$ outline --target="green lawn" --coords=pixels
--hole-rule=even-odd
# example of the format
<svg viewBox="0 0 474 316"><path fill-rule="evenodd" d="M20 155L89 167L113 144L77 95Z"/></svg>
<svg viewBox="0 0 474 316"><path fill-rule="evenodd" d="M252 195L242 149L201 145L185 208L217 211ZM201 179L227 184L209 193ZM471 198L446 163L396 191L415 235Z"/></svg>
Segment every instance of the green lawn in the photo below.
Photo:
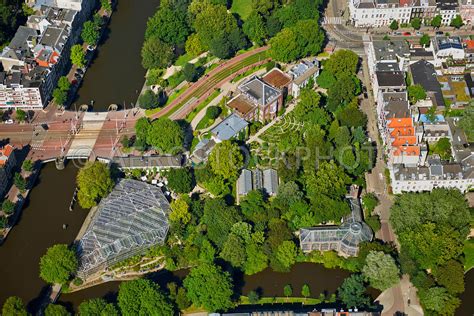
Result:
<svg viewBox="0 0 474 316"><path fill-rule="evenodd" d="M320 304L322 302L321 299L314 298L292 297L264 297L260 298L257 304L274 304L295 303L300 303L312 305ZM249 301L247 296L241 296L240 299L240 305L246 305L251 304Z"/></svg>
<svg viewBox="0 0 474 316"><path fill-rule="evenodd" d="M178 58L175 63L176 66L183 66L191 60L193 59L193 56L191 56L186 53L178 57Z"/></svg>
<svg viewBox="0 0 474 316"><path fill-rule="evenodd" d="M252 10L252 5L251 0L234 0L232 4L231 11L231 12L239 14L239 15L244 22L250 14Z"/></svg>
<svg viewBox="0 0 474 316"><path fill-rule="evenodd" d="M198 113L202 110L213 100L220 94L220 90L215 90L210 96L194 109L189 113L185 120L190 123ZM202 124L200 123L206 119L206 115L198 124L197 126L198 128L196 129L199 129L199 125Z"/></svg>
<svg viewBox="0 0 474 316"><path fill-rule="evenodd" d="M211 77L203 84L195 90L190 94L186 96L183 100L171 109L164 117L168 117L174 113L193 97L198 98L211 89L215 87L215 85L227 77L231 75L248 66L267 58L267 51L263 51L247 57L236 64L224 69L215 74Z"/></svg>
<svg viewBox="0 0 474 316"><path fill-rule="evenodd" d="M170 95L165 105L164 106L153 109L149 109L145 110L145 114L146 116L150 116L155 114L159 112L162 108L170 103L175 99L187 89L187 86L185 86L180 89L175 91L175 92Z"/></svg>
<svg viewBox="0 0 474 316"><path fill-rule="evenodd" d="M465 271L467 271L474 267L474 238L471 238L465 242L464 248L465 262Z"/></svg>

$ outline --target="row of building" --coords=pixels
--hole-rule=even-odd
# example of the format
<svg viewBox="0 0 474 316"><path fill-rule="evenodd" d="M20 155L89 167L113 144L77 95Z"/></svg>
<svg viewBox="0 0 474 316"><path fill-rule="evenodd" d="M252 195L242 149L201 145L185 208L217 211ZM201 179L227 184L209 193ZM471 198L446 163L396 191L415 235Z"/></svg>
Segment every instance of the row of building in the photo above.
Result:
<svg viewBox="0 0 474 316"><path fill-rule="evenodd" d="M96 4L96 1L80 0L38 0L31 4L35 10L35 15L29 16L25 26L20 26L10 43L0 52L0 61L4 69L0 73L0 109L41 109L47 105L60 76L66 73L70 65L70 48L78 41L83 23L90 15Z"/></svg>
<svg viewBox="0 0 474 316"><path fill-rule="evenodd" d="M441 16L443 25L450 25L451 21L458 15L460 15L465 24L471 24L474 16L474 4L473 0L349 0L350 19L353 25L357 27L378 27L388 25L394 21L401 23L408 23L415 18L419 18L423 21L429 21L439 14Z"/></svg>
<svg viewBox="0 0 474 316"><path fill-rule="evenodd" d="M392 187L393 193L427 191L438 187L455 188L465 192L474 186L474 145L469 143L463 130L458 127L459 117L443 117L444 110L448 107L461 110L467 106L474 95L474 87L472 83L472 61L469 56L470 50L463 45L463 41L459 38L435 37L428 49L411 46L405 41L375 41L368 44L367 51L369 70L373 86L380 134L383 141ZM448 139L451 147L451 159L444 159L430 151L443 138ZM410 102L407 82L424 87L427 95L427 99Z"/></svg>

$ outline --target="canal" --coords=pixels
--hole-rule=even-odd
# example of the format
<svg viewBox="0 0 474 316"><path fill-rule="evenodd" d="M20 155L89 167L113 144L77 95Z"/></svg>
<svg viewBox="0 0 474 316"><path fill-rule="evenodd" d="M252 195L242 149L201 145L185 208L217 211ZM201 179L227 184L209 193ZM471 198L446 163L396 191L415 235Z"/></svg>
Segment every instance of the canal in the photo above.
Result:
<svg viewBox="0 0 474 316"><path fill-rule="evenodd" d="M128 108L136 102L139 93L145 81L145 70L141 65L141 50L148 17L154 13L159 4L159 0L118 0L118 4L105 34L96 52L96 56L86 73L74 102L78 106L85 104L90 105L93 100L93 111L105 111L110 104L118 104L123 107L124 102Z"/></svg>
<svg viewBox="0 0 474 316"><path fill-rule="evenodd" d="M70 161L64 170L58 171L53 163L44 164L35 186L30 194L17 224L10 233L4 244L0 246L0 304L2 305L6 298L10 296L18 296L28 303L30 308L34 308L37 303L37 299L46 285L39 277L39 259L45 253L47 248L55 244L62 243L68 244L72 242L77 234L87 214L86 210L81 209L76 205L73 211L69 211L69 206L75 187L75 180L78 169ZM63 224L67 224L67 229L63 229Z"/></svg>
<svg viewBox="0 0 474 316"><path fill-rule="evenodd" d="M294 290L296 296L299 294L304 283L310 286L312 297L318 297L322 293L328 295L336 292L336 290L350 273L346 271L338 269L326 269L321 264L305 263L299 263L294 265L290 271L285 273L275 272L268 268L259 273L249 276L239 274L233 276L235 291L244 295L248 294L251 291L257 291L263 296L267 297L284 296L283 289L285 285L290 284ZM97 297L103 297L111 302L115 302L120 282L109 282L85 290L69 294L62 294L60 298L60 303L72 309L85 300ZM175 282L179 283L187 274L187 270L180 270L175 272L164 271L151 274L146 276L160 285L160 287L165 288L168 282Z"/></svg>

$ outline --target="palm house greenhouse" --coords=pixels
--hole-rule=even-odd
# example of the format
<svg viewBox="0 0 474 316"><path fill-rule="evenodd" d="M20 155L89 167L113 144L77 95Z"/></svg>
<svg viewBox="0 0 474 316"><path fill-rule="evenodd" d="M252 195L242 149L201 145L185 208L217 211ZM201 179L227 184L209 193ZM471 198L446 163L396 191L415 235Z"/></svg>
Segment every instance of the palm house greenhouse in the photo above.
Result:
<svg viewBox="0 0 474 316"><path fill-rule="evenodd" d="M169 228L168 217L170 205L160 188L143 182L129 179L121 179L116 185L111 193L101 201L86 230L78 244L79 268L78 275L83 278L95 273L101 271L114 264L137 254L142 253L151 246L164 242Z"/></svg>

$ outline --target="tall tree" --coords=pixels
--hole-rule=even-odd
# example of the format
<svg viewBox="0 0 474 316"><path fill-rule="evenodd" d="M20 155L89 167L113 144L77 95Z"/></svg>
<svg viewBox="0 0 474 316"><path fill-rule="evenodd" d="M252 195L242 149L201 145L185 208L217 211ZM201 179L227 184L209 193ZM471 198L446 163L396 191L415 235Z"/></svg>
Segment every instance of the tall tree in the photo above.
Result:
<svg viewBox="0 0 474 316"><path fill-rule="evenodd" d="M454 315L455 310L460 304L460 300L454 296L450 295L446 289L442 287L432 287L425 291L421 291L420 295L420 299L423 305L426 309L437 313L441 315Z"/></svg>
<svg viewBox="0 0 474 316"><path fill-rule="evenodd" d="M459 127L461 127L466 134L470 142L474 142L474 103L472 100L470 104L466 109L465 109L459 121Z"/></svg>
<svg viewBox="0 0 474 316"><path fill-rule="evenodd" d="M363 276L360 274L354 274L349 277L345 279L341 286L338 289L337 293L339 300L341 300L347 308L352 308L356 307L360 308L369 304L370 300L367 294L365 293L366 289Z"/></svg>
<svg viewBox="0 0 474 316"><path fill-rule="evenodd" d="M144 68L148 69L155 68L166 68L170 64L173 59L174 55L172 46L164 42L157 37L150 37L145 41L141 51L142 60L142 64Z"/></svg>
<svg viewBox="0 0 474 316"><path fill-rule="evenodd" d="M92 21L86 21L83 26L81 36L84 42L88 44L93 46L96 45L99 39L100 35L100 25L98 25Z"/></svg>
<svg viewBox="0 0 474 316"><path fill-rule="evenodd" d="M195 306L201 306L210 311L224 311L232 307L233 303L231 299L233 292L232 288L233 286L229 273L223 271L217 266L208 263L204 263L192 269L183 282L185 288L186 288L188 297Z"/></svg>
<svg viewBox="0 0 474 316"><path fill-rule="evenodd" d="M243 156L240 149L238 145L229 140L226 140L222 142L217 144L212 151L209 157L209 163L211 167L215 174L219 175L227 179L232 178L237 176L238 172L243 165Z"/></svg>
<svg viewBox="0 0 474 316"><path fill-rule="evenodd" d="M162 153L168 153L172 154L177 153L183 150L184 132L181 127L177 122L167 118L159 118L151 123L151 127L147 134L147 143L154 147L157 150Z"/></svg>
<svg viewBox="0 0 474 316"><path fill-rule="evenodd" d="M71 315L65 307L61 305L55 304L48 304L48 305L45 310L44 313L45 316L67 316Z"/></svg>
<svg viewBox="0 0 474 316"><path fill-rule="evenodd" d="M234 224L241 220L241 217L236 208L232 206L228 206L223 199L207 199L204 206L204 213L202 218L202 222L206 225L208 238L213 242L221 249L231 228Z"/></svg>
<svg viewBox="0 0 474 316"><path fill-rule="evenodd" d="M145 36L146 39L154 37L158 37L162 41L166 43L175 45L184 44L186 38L190 32L187 22L187 16L185 11L173 9L168 5L162 5L158 11L148 20Z"/></svg>
<svg viewBox="0 0 474 316"><path fill-rule="evenodd" d="M339 50L333 54L332 54L330 58L324 62L324 69L334 75L335 77L340 78L341 76L352 75L356 73L359 61L358 55L352 51L348 50Z"/></svg>
<svg viewBox="0 0 474 316"><path fill-rule="evenodd" d="M463 265L459 262L452 259L441 266L436 268L434 271L434 274L438 283L446 288L449 292L455 294L464 292L465 288L464 283L464 270Z"/></svg>
<svg viewBox="0 0 474 316"><path fill-rule="evenodd" d="M298 254L298 251L294 242L289 240L287 241L283 241L281 245L278 248L276 253L276 257L277 259L285 270L289 270L292 265L296 262L296 258Z"/></svg>
<svg viewBox="0 0 474 316"><path fill-rule="evenodd" d="M70 58L72 63L73 64L77 66L77 67L82 68L84 67L86 62L85 55L84 51L81 45L77 44L73 46L72 45Z"/></svg>
<svg viewBox="0 0 474 316"><path fill-rule="evenodd" d="M188 193L192 191L195 185L195 181L194 179L193 172L188 168L177 168L175 169L171 169L167 174L168 185L170 189L177 193Z"/></svg>
<svg viewBox="0 0 474 316"><path fill-rule="evenodd" d="M142 117L136 121L135 127L135 131L137 139L147 140L146 139L148 134L151 127L151 125L149 119L145 117Z"/></svg>
<svg viewBox="0 0 474 316"><path fill-rule="evenodd" d="M170 205L171 209L171 211L169 215L170 220L175 223L181 223L185 226L191 219L191 214L189 210L189 206L187 202L183 199L182 198L178 198L178 199L172 201Z"/></svg>
<svg viewBox="0 0 474 316"><path fill-rule="evenodd" d="M27 316L28 314L26 308L26 307L23 302L20 298L15 296L10 296L12 297L7 298L2 308L2 315L5 316Z"/></svg>
<svg viewBox="0 0 474 316"><path fill-rule="evenodd" d="M54 283L65 284L76 271L78 266L78 261L75 254L73 250L68 249L68 246L64 244L59 244L49 247L45 255L42 256L40 260L40 277L46 282L54 284Z"/></svg>
<svg viewBox="0 0 474 316"><path fill-rule="evenodd" d="M394 259L389 255L382 252L371 251L368 255L366 259L366 264L363 269L363 274L365 278L369 282L371 286L382 291L386 290L394 285L399 282L399 270L396 264Z"/></svg>
<svg viewBox="0 0 474 316"><path fill-rule="evenodd" d="M426 99L427 95L425 90L421 85L417 84L418 85L412 85L407 88L408 92L409 98L412 104L414 104L420 100L422 100Z"/></svg>
<svg viewBox="0 0 474 316"><path fill-rule="evenodd" d="M117 308L112 303L107 303L104 299L100 298L96 298L84 301L80 304L78 308L79 312L79 315L84 316L118 316L119 314Z"/></svg>
<svg viewBox="0 0 474 316"><path fill-rule="evenodd" d="M131 281L127 281L120 284L118 295L118 303L122 316L142 315L173 316L174 314L173 306L168 301L165 295L160 290L158 285L149 280L143 279L139 279Z"/></svg>
<svg viewBox="0 0 474 316"><path fill-rule="evenodd" d="M253 11L250 15L245 21L243 25L243 31L252 42L258 45L263 45L265 40L267 37L267 33L264 20L262 16L257 12Z"/></svg>
<svg viewBox="0 0 474 316"><path fill-rule="evenodd" d="M457 29L458 29L464 25L464 23L461 16L460 15L456 15L451 21L450 26L455 27Z"/></svg>
<svg viewBox="0 0 474 316"><path fill-rule="evenodd" d="M412 27L416 30L419 30L421 27L421 19L417 17L415 18L413 18L410 23Z"/></svg>
<svg viewBox="0 0 474 316"><path fill-rule="evenodd" d="M399 26L399 24L397 20L393 20L389 26L389 28L393 31L398 30Z"/></svg>
<svg viewBox="0 0 474 316"><path fill-rule="evenodd" d="M442 16L440 15L436 15L431 21L431 26L435 28L439 28L441 26L442 22Z"/></svg>
<svg viewBox="0 0 474 316"><path fill-rule="evenodd" d="M77 176L78 198L79 204L84 208L90 208L97 205L98 201L110 193L114 185L113 181L111 177L110 170L106 164L96 161L94 162L88 162L84 167L80 169Z"/></svg>

